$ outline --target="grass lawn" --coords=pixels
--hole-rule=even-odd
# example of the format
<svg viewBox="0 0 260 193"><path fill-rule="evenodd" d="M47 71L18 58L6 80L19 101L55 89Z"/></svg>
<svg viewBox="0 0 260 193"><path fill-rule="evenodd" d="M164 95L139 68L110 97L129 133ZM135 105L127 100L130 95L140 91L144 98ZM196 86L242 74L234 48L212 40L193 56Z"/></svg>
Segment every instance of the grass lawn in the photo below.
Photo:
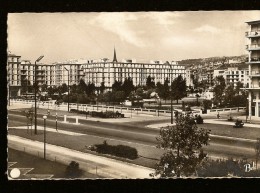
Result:
<svg viewBox="0 0 260 193"><path fill-rule="evenodd" d="M54 176L51 178L67 178L65 174L65 171L67 166L63 164L47 160L22 152L9 148L8 151L8 162L18 162L14 165L10 167L15 168L34 168L33 170L28 173L32 174L51 174ZM83 170L81 178L97 178L97 176L93 174L88 173L84 171Z"/></svg>

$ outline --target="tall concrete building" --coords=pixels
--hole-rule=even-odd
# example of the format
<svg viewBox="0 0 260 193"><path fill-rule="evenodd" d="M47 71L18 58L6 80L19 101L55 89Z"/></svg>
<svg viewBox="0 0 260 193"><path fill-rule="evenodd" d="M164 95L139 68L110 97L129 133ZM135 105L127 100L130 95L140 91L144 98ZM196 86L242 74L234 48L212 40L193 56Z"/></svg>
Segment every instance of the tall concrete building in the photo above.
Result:
<svg viewBox="0 0 260 193"><path fill-rule="evenodd" d="M246 45L246 49L249 53L249 59L247 63L249 66L249 75L250 79L249 83L249 87L247 88L249 92L249 98L248 96L249 102L249 117L255 118L260 120L260 20L256 21L254 21L246 22L248 26L248 30L245 34L248 42L248 45Z"/></svg>
<svg viewBox="0 0 260 193"><path fill-rule="evenodd" d="M8 94L10 96L16 96L20 95L21 79L21 69L20 71L21 63L21 56L20 56L13 54L8 54L7 68L7 72L8 90L9 91Z"/></svg>
<svg viewBox="0 0 260 193"><path fill-rule="evenodd" d="M163 84L167 77L171 84L174 79L180 75L185 79L185 65L180 65L176 62L168 62L162 63L162 61L152 61L149 63L139 63L132 59L126 59L121 61L123 62L118 62L116 55L115 49L112 63L107 58L102 60L85 63L81 65L81 69L83 69L85 76L85 83L90 82L95 83L96 86L100 86L103 81L106 88L111 88L113 83L116 81L120 81L122 82L127 78L131 78L135 86L139 85L143 86L146 85L146 81L149 75L154 80L155 84L159 82Z"/></svg>
<svg viewBox="0 0 260 193"><path fill-rule="evenodd" d="M135 86L139 85L144 86L149 75L154 80L155 84L159 82L163 84L166 78L171 82L180 75L185 78L185 65L180 65L176 62L151 61L146 63L140 63L133 59L124 59L120 62L118 61L115 48L114 50L112 62L107 58L95 60L77 60L47 64L37 63L36 68L36 80L39 86L45 84L48 86L60 86L64 83L68 85L78 84L82 78L87 83L94 83L98 88L103 81L106 88L111 89L114 82L119 81L123 82L127 78L131 78ZM11 97L20 96L22 87L31 86L34 84L34 74L35 76L34 67L36 66L27 60L20 61L22 56L8 55L8 81L10 84Z"/></svg>

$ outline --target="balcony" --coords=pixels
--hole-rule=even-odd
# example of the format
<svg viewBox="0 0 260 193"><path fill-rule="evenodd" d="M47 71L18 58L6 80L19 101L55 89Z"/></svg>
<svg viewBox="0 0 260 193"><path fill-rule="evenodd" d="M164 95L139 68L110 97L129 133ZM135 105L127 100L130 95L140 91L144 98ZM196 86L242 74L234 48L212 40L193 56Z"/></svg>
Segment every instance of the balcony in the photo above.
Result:
<svg viewBox="0 0 260 193"><path fill-rule="evenodd" d="M246 45L246 49L249 50L260 50L260 44L249 44L251 45Z"/></svg>
<svg viewBox="0 0 260 193"><path fill-rule="evenodd" d="M260 57L252 57L250 61L249 59L249 62L246 63L260 63Z"/></svg>
<svg viewBox="0 0 260 193"><path fill-rule="evenodd" d="M256 71L251 71L251 74L250 72L249 76L254 77L260 77L260 71L258 70Z"/></svg>
<svg viewBox="0 0 260 193"><path fill-rule="evenodd" d="M253 84L247 88L245 89L250 90L260 90L260 84Z"/></svg>
<svg viewBox="0 0 260 193"><path fill-rule="evenodd" d="M245 36L249 38L254 37L260 37L260 31L247 31L249 32L245 32Z"/></svg>

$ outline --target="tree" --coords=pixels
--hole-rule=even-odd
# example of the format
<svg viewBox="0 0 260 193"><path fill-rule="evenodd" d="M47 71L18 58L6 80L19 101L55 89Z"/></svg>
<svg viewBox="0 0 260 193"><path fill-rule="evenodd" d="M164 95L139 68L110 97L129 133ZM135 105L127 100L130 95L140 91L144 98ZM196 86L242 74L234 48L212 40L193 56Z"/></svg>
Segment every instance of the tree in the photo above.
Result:
<svg viewBox="0 0 260 193"><path fill-rule="evenodd" d="M186 81L180 74L178 77L174 79L171 85L171 94L173 95L173 99L176 100L177 100L177 104L178 104L178 100L179 100L186 96L187 95L186 88Z"/></svg>
<svg viewBox="0 0 260 193"><path fill-rule="evenodd" d="M77 88L78 88L76 84L72 84L74 85L70 86L70 94L76 94L78 90Z"/></svg>
<svg viewBox="0 0 260 193"><path fill-rule="evenodd" d="M164 82L161 93L162 95L162 97L165 101L166 103L166 100L169 96L170 92L169 89L169 82L170 84L168 77L167 77Z"/></svg>
<svg viewBox="0 0 260 193"><path fill-rule="evenodd" d="M125 100L125 92L123 91L116 91L114 97L116 98L114 100L117 102L121 102Z"/></svg>
<svg viewBox="0 0 260 193"><path fill-rule="evenodd" d="M112 86L112 90L113 92L122 90L122 82L120 81L115 80L115 81Z"/></svg>
<svg viewBox="0 0 260 193"><path fill-rule="evenodd" d="M63 83L60 88L60 92L63 93L67 92L68 90L68 85L67 87L66 83Z"/></svg>
<svg viewBox="0 0 260 193"><path fill-rule="evenodd" d="M95 94L95 90L96 88L94 83L91 83L89 82L86 87L86 93L89 97L90 96Z"/></svg>
<svg viewBox="0 0 260 193"><path fill-rule="evenodd" d="M51 86L47 88L47 90L49 97L53 98L53 96L55 92L53 87Z"/></svg>
<svg viewBox="0 0 260 193"><path fill-rule="evenodd" d="M100 88L99 88L101 93L103 94L105 90L105 83L103 82L101 82Z"/></svg>
<svg viewBox="0 0 260 193"><path fill-rule="evenodd" d="M41 85L41 90L42 92L46 92L47 90L47 86L48 85L45 84Z"/></svg>
<svg viewBox="0 0 260 193"><path fill-rule="evenodd" d="M22 93L33 92L30 90L33 90L29 87L31 87L30 81L25 78L25 79L21 81L21 91Z"/></svg>
<svg viewBox="0 0 260 193"><path fill-rule="evenodd" d="M82 79L80 79L80 81L78 85L78 93L81 93L82 94L86 92L86 86L87 86L84 80Z"/></svg>
<svg viewBox="0 0 260 193"><path fill-rule="evenodd" d="M146 83L147 89L155 88L155 85L154 78L153 78L149 75L147 78Z"/></svg>
<svg viewBox="0 0 260 193"><path fill-rule="evenodd" d="M222 104L224 91L226 86L224 77L222 76L217 76L214 81L214 85L215 85L213 89L214 97L214 103L217 103L217 105L221 105Z"/></svg>
<svg viewBox="0 0 260 193"><path fill-rule="evenodd" d="M236 92L233 84L229 85L228 85L225 90L224 100L225 104L229 106L233 106L234 104L234 98L236 94Z"/></svg>
<svg viewBox="0 0 260 193"><path fill-rule="evenodd" d="M130 93L132 93L130 92L134 90L134 87L132 79L129 77L128 78L127 77L121 87L121 90L125 92L126 96L129 96Z"/></svg>
<svg viewBox="0 0 260 193"><path fill-rule="evenodd" d="M194 173L202 161L206 156L202 149L202 145L208 145L209 135L209 131L202 128L198 128L193 117L189 115L185 115L179 114L176 118L176 126L171 126L165 127L160 129L160 135L157 139L159 143L158 148L162 148L167 150L160 159L160 162L156 164L156 170L153 176L168 177L172 177L176 176L179 177L182 175L188 176Z"/></svg>

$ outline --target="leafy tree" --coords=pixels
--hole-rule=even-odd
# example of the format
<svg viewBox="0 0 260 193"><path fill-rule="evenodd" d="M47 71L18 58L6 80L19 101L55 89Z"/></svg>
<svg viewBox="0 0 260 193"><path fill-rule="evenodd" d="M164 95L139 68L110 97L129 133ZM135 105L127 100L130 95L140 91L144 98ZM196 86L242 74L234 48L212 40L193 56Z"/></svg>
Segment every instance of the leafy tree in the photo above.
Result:
<svg viewBox="0 0 260 193"><path fill-rule="evenodd" d="M145 93L143 89L144 88L138 88L136 91L136 95L140 98L142 99L145 98Z"/></svg>
<svg viewBox="0 0 260 193"><path fill-rule="evenodd" d="M112 90L113 92L122 90L122 82L115 80L115 81L112 86Z"/></svg>
<svg viewBox="0 0 260 193"><path fill-rule="evenodd" d="M229 85L228 85L225 90L224 100L225 104L227 104L229 106L233 106L234 104L234 98L236 94L236 92L233 84Z"/></svg>
<svg viewBox="0 0 260 193"><path fill-rule="evenodd" d="M123 91L116 91L114 96L114 100L117 102L121 102L125 100L125 92Z"/></svg>
<svg viewBox="0 0 260 193"><path fill-rule="evenodd" d="M100 89L99 87L101 93L103 94L105 90L105 84L106 83L102 82L101 83Z"/></svg>
<svg viewBox="0 0 260 193"><path fill-rule="evenodd" d="M70 94L76 93L74 94L76 94L78 90L78 88L76 84L72 84L74 85L70 86Z"/></svg>
<svg viewBox="0 0 260 193"><path fill-rule="evenodd" d="M126 96L129 96L130 93L132 93L130 92L134 90L134 87L132 79L129 77L128 78L127 77L121 87L121 90L125 92Z"/></svg>
<svg viewBox="0 0 260 193"><path fill-rule="evenodd" d="M60 92L63 93L67 92L68 90L68 85L67 87L66 83L63 83L60 88Z"/></svg>
<svg viewBox="0 0 260 193"><path fill-rule="evenodd" d="M103 102L108 102L110 104L113 100L113 93L110 91L107 92L103 94L103 100L102 98Z"/></svg>
<svg viewBox="0 0 260 193"><path fill-rule="evenodd" d="M217 76L214 81L214 85L215 85L213 89L214 97L214 103L218 103L216 104L220 105L222 104L224 91L226 86L224 77L222 76Z"/></svg>
<svg viewBox="0 0 260 193"><path fill-rule="evenodd" d="M155 88L155 85L154 78L153 78L149 75L147 78L146 83L147 89Z"/></svg>
<svg viewBox="0 0 260 193"><path fill-rule="evenodd" d="M157 82L156 85L156 91L158 94L160 98L162 98L163 92L163 84L162 84L159 82Z"/></svg>
<svg viewBox="0 0 260 193"><path fill-rule="evenodd" d="M84 80L82 79L80 79L80 81L78 85L78 93L81 93L82 94L86 92L86 86L87 86Z"/></svg>
<svg viewBox="0 0 260 193"><path fill-rule="evenodd" d="M21 92L23 93L28 92L32 92L31 84L29 80L25 78L25 79L21 81Z"/></svg>
<svg viewBox="0 0 260 193"><path fill-rule="evenodd" d="M40 89L39 82L37 81L33 83L33 86L34 92L39 93L40 91Z"/></svg>
<svg viewBox="0 0 260 193"><path fill-rule="evenodd" d="M208 145L209 135L209 131L201 128L199 129L196 124L193 117L189 115L185 115L179 114L176 118L176 126L171 126L165 127L160 129L160 136L156 139L161 143L157 146L166 150L166 151L161 158L159 163L156 164L156 172L150 175L154 176L167 177L172 177L176 176L179 177L182 175L188 176L194 173L202 161L207 155L203 153L202 146L204 145Z"/></svg>
<svg viewBox="0 0 260 193"><path fill-rule="evenodd" d="M180 74L178 77L174 79L171 85L171 92L173 96L173 99L176 100L177 100L177 104L178 104L178 100L179 100L186 96L187 95L186 90L186 81Z"/></svg>
<svg viewBox="0 0 260 193"><path fill-rule="evenodd" d="M86 93L88 96L93 95L95 94L95 90L96 88L94 83L91 83L89 82L86 87Z"/></svg>
<svg viewBox="0 0 260 193"><path fill-rule="evenodd" d="M55 92L54 88L51 86L47 88L48 95L49 95L52 99Z"/></svg>
<svg viewBox="0 0 260 193"><path fill-rule="evenodd" d="M47 90L47 86L48 85L45 84L41 85L41 90L42 92L46 92Z"/></svg>
<svg viewBox="0 0 260 193"><path fill-rule="evenodd" d="M162 97L165 101L166 103L166 100L169 96L170 92L169 89L169 82L170 84L168 77L167 77L164 82L161 94L162 94Z"/></svg>
<svg viewBox="0 0 260 193"><path fill-rule="evenodd" d="M244 87L243 83L242 83L239 81L238 81L235 88L236 94L239 94L244 92L246 91L242 90L240 89Z"/></svg>
<svg viewBox="0 0 260 193"><path fill-rule="evenodd" d="M198 83L197 89L200 90L202 89L204 92L206 90L208 86L207 87L207 83L208 85L207 80L203 80L199 82ZM213 87L213 82L212 85Z"/></svg>

